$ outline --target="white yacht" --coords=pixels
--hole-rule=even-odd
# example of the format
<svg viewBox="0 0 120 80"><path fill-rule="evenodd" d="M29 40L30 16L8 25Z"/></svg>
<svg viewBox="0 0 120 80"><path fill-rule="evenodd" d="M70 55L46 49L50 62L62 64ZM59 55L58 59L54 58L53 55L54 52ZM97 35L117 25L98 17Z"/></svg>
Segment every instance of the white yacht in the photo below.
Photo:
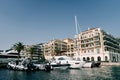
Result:
<svg viewBox="0 0 120 80"><path fill-rule="evenodd" d="M80 69L85 63L84 61L80 61L79 59L79 61L74 59L70 57L64 56L55 56L54 59L56 60L51 61L50 65L54 68L55 67L59 67L59 68L63 67L70 68L76 68Z"/></svg>
<svg viewBox="0 0 120 80"><path fill-rule="evenodd" d="M54 59L53 58L50 62L50 64L53 70L54 69L58 68L61 69L65 69L69 68L70 64L66 61L65 60L62 56L55 56Z"/></svg>

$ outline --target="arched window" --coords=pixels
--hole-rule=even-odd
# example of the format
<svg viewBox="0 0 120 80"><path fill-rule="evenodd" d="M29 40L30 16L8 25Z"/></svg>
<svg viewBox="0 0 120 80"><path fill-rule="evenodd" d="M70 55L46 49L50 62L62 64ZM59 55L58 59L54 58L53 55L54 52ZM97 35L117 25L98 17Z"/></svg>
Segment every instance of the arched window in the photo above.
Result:
<svg viewBox="0 0 120 80"><path fill-rule="evenodd" d="M101 57L99 55L97 59L99 60L97 61L101 61Z"/></svg>
<svg viewBox="0 0 120 80"><path fill-rule="evenodd" d="M90 61L90 59L91 58L87 57L87 61Z"/></svg>
<svg viewBox="0 0 120 80"><path fill-rule="evenodd" d="M94 61L94 57L91 57L91 61Z"/></svg>
<svg viewBox="0 0 120 80"><path fill-rule="evenodd" d="M85 57L83 57L83 61L86 61Z"/></svg>
<svg viewBox="0 0 120 80"><path fill-rule="evenodd" d="M116 59L114 55L113 58L113 62L116 62Z"/></svg>
<svg viewBox="0 0 120 80"><path fill-rule="evenodd" d="M105 57L105 61L108 61L108 57L106 55Z"/></svg>

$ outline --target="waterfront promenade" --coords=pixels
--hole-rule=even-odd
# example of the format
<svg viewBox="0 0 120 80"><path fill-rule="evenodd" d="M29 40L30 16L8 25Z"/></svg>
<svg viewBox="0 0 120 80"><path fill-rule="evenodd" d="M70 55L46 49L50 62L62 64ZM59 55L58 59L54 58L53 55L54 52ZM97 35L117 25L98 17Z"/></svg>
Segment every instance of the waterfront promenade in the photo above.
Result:
<svg viewBox="0 0 120 80"><path fill-rule="evenodd" d="M101 66L120 66L120 62L101 62Z"/></svg>

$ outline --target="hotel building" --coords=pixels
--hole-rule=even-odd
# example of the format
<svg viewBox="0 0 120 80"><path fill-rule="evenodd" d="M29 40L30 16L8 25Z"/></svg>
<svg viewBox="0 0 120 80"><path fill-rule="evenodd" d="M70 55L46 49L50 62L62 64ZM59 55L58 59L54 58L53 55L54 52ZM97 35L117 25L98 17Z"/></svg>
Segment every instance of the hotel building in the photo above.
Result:
<svg viewBox="0 0 120 80"><path fill-rule="evenodd" d="M32 45L26 45L25 47L24 54L25 56L30 58L31 54L29 50L31 49L29 48L33 48L34 54L32 54L32 58L35 62L36 61L40 60L43 56L43 44L41 42L40 44Z"/></svg>
<svg viewBox="0 0 120 80"><path fill-rule="evenodd" d="M67 44L67 50L66 55L71 57L75 54L73 53L74 51L74 44L75 44L73 39L67 38L62 40L64 41L62 42L66 42Z"/></svg>
<svg viewBox="0 0 120 80"><path fill-rule="evenodd" d="M52 40L47 43L45 43L43 44L44 48L43 50L45 58L48 59L49 59L54 56L56 55L64 55L64 52L67 52L67 43L62 41L63 40L59 40L55 39L53 40ZM57 53L57 51L58 51L58 52ZM59 53L60 54L58 54L58 53Z"/></svg>
<svg viewBox="0 0 120 80"><path fill-rule="evenodd" d="M44 50L43 50L45 58L48 59L49 59L54 56L58 55L62 55L73 56L74 55L73 51L74 53L74 43L73 39L67 38L66 39L60 40L56 39L52 40L47 43L44 43ZM58 51L59 52L56 51L57 49ZM50 56L51 56L51 57L50 58Z"/></svg>
<svg viewBox="0 0 120 80"><path fill-rule="evenodd" d="M82 32L79 34L75 35L75 49L73 50L77 51L82 59L88 61L106 61L115 62L120 61L120 44L115 37L114 37L100 28L91 28L87 30Z"/></svg>

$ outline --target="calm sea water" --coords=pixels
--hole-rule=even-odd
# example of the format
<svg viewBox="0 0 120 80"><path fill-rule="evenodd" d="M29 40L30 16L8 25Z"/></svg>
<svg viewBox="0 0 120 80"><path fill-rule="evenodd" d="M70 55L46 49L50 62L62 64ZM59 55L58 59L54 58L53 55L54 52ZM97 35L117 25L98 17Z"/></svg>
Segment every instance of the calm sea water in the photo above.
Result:
<svg viewBox="0 0 120 80"><path fill-rule="evenodd" d="M0 80L120 80L120 66L103 66L99 68L82 68L81 70L79 69L70 69L64 70L60 69L54 70L50 72L40 71L33 71L35 72L29 71L30 72L24 71L15 71L4 69L0 69Z"/></svg>

